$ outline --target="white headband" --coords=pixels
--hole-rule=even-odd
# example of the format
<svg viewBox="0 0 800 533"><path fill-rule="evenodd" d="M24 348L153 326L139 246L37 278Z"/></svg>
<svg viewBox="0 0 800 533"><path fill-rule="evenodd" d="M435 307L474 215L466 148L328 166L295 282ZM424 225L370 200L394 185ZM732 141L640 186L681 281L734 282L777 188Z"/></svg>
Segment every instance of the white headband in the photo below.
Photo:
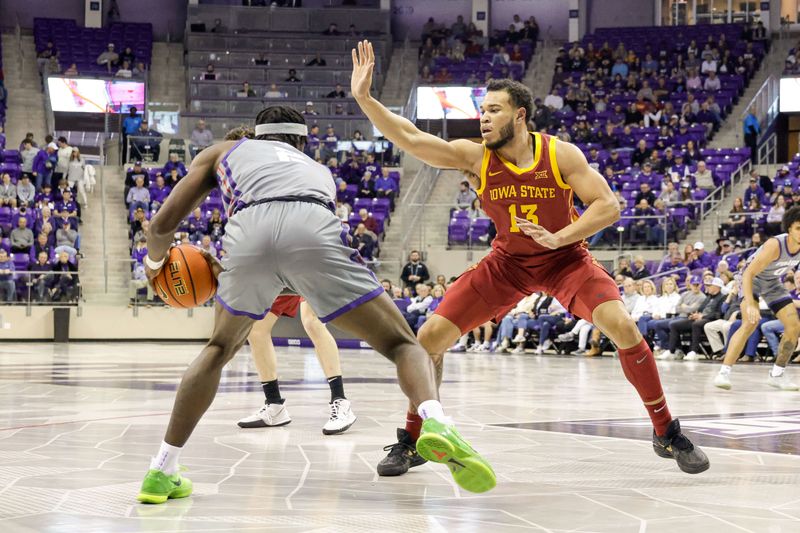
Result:
<svg viewBox="0 0 800 533"><path fill-rule="evenodd" d="M305 124L293 123L269 123L265 124L259 124L255 126L255 135L257 136L271 134L287 134L304 136L308 136L308 129Z"/></svg>

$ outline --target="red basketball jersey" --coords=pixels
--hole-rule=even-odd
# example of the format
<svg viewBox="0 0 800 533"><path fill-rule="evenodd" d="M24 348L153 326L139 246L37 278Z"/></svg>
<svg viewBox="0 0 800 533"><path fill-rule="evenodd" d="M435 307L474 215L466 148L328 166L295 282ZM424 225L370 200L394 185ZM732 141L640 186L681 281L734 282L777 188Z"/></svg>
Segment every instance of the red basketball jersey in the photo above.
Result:
<svg viewBox="0 0 800 533"><path fill-rule="evenodd" d="M495 151L485 147L480 177L481 183L477 192L481 200L483 209L496 225L497 235L493 242L493 249L510 256L530 260L537 265L564 251L582 246L582 243L574 243L555 250L545 248L523 233L518 227L514 217L526 219L555 233L579 218L574 206L572 189L563 181L558 168L555 151L557 139L549 135L532 132L534 144L534 161L530 167L520 168L504 159Z"/></svg>

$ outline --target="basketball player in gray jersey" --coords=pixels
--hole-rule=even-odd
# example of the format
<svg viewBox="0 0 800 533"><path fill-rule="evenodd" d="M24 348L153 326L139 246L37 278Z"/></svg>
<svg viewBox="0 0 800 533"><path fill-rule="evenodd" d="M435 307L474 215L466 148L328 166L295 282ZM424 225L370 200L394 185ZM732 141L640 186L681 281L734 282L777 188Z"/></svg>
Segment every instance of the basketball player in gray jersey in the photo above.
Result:
<svg viewBox="0 0 800 533"><path fill-rule="evenodd" d="M797 310L789 293L782 283L781 276L796 269L800 261L800 206L795 206L786 211L783 217L782 226L785 233L769 239L751 257L742 275L741 286L741 310L742 326L730 339L724 360L719 372L714 381L715 386L724 389L731 389L730 375L731 370L741 353L748 338L758 326L760 319L758 300L759 296L763 298L776 317L782 322L784 329L779 345L775 363L769 374L768 381L769 385L782 390L798 390L798 386L790 381L785 373L785 368L796 348L800 331L800 321Z"/></svg>
<svg viewBox="0 0 800 533"><path fill-rule="evenodd" d="M221 264L206 256L218 280L214 329L206 346L188 368L179 387L166 434L142 484L138 499L147 503L163 503L168 499L190 496L193 484L179 473L179 453L215 396L224 365L235 355L245 341L254 322L265 316L274 300L285 288L304 297L322 320L361 339L396 364L400 386L425 420L417 449L421 456L447 465L456 480L465 489L481 493L494 487L497 478L489 465L460 437L440 405L431 361L399 311L357 252L346 245L346 231L334 211L335 190L331 172L302 153L308 132L303 116L289 106L271 106L258 113L255 129L256 140L226 141L205 149L193 160L188 174L179 182L150 224L146 265L149 280L156 276L163 265L179 223L217 186L221 188L228 219L223 245L228 253Z"/></svg>

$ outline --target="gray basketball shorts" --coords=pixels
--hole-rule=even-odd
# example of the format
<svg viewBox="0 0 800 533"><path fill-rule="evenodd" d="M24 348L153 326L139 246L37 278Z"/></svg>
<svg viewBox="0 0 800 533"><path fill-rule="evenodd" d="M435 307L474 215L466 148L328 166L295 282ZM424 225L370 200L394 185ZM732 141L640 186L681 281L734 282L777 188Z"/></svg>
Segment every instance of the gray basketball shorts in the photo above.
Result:
<svg viewBox="0 0 800 533"><path fill-rule="evenodd" d="M766 302L772 312L776 313L786 306L794 303L789 292L784 286L778 278L769 281L756 278L753 279L753 291L757 298L759 295Z"/></svg>
<svg viewBox="0 0 800 533"><path fill-rule="evenodd" d="M305 298L322 322L327 322L356 307L381 295L384 291L374 274L365 265L358 252L346 245L346 232L339 218L322 206L304 202L279 202L275 201L246 208L233 215L227 223L222 247L228 252L221 262L225 270L219 275L216 299L230 313L260 320L266 315L275 298L286 288Z"/></svg>

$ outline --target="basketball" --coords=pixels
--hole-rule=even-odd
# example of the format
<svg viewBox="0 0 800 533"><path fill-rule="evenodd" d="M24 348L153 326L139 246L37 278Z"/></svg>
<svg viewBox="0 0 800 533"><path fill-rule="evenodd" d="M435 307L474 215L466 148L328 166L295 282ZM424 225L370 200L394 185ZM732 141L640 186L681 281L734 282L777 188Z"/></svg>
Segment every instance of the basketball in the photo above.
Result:
<svg viewBox="0 0 800 533"><path fill-rule="evenodd" d="M166 304L176 308L191 308L199 306L208 301L216 293L217 283L210 266L196 246L182 244L171 249L168 258L159 273L154 280L154 286L157 294Z"/></svg>

